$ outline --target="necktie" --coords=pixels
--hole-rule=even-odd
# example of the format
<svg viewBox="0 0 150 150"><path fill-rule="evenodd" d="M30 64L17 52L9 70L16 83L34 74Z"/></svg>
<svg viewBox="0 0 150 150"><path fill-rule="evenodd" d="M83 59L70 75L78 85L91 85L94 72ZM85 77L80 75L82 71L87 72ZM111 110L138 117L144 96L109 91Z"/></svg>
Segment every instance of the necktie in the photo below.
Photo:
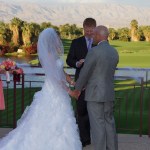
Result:
<svg viewBox="0 0 150 150"><path fill-rule="evenodd" d="M87 45L88 50L91 49L92 41L92 39L90 37L88 40L88 47Z"/></svg>

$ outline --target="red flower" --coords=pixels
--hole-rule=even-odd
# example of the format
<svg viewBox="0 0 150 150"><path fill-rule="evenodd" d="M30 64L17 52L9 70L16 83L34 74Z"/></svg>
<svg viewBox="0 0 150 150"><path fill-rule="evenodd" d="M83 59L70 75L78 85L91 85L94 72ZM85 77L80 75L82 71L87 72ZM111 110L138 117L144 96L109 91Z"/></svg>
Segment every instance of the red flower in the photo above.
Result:
<svg viewBox="0 0 150 150"><path fill-rule="evenodd" d="M0 64L0 69L8 71L16 68L16 63L13 61L9 59L8 59L4 61Z"/></svg>

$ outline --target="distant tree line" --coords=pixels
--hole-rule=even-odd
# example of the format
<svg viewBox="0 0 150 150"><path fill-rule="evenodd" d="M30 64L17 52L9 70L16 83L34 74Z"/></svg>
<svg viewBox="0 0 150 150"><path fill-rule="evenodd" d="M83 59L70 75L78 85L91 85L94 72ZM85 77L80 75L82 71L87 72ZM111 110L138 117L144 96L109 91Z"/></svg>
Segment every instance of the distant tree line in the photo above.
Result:
<svg viewBox="0 0 150 150"><path fill-rule="evenodd" d="M1 21L0 24L0 54L2 54L8 52L12 52L17 51L18 48L23 48L27 54L31 54L36 52L36 46L38 38L40 32L46 28L51 27L52 27L57 31L59 32L61 37L64 39L73 39L78 37L82 35L83 33L82 28L77 27L75 24L70 25L70 24L61 25L58 27L53 25L49 22L44 22L40 24L34 23L33 22L29 23L18 18L14 18L9 22L11 23L5 23Z"/></svg>
<svg viewBox="0 0 150 150"><path fill-rule="evenodd" d="M23 48L27 54L29 54L36 53L37 49L36 46L38 38L40 32L46 28L51 27L52 27L57 31L59 32L63 40L64 39L73 39L82 36L83 32L83 29L74 24L68 24L60 25L59 27L53 25L49 22L44 22L40 24L34 23L33 22L29 23L20 19L15 17L8 23L0 22L0 54L2 54L8 52L13 52L17 51L18 48ZM138 26L138 22L136 20L132 20L130 24L130 28L124 27L126 28L113 29L115 28L109 28L110 33L109 38L111 40L132 41L146 41L150 42L150 26Z"/></svg>
<svg viewBox="0 0 150 150"><path fill-rule="evenodd" d="M150 26L138 26L138 21L136 20L132 20L130 24L130 28L124 27L126 28L113 29L115 28L109 28L110 36L109 34L109 39L112 40L130 41L145 41L150 42Z"/></svg>

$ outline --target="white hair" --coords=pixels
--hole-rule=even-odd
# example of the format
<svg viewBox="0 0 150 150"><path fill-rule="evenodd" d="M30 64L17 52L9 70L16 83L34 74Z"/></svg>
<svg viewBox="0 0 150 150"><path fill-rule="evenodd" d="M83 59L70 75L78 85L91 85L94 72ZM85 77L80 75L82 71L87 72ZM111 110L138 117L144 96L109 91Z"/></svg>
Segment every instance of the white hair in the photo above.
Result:
<svg viewBox="0 0 150 150"><path fill-rule="evenodd" d="M96 27L96 32L101 35L107 37L108 37L109 33L109 31L107 27L101 25Z"/></svg>

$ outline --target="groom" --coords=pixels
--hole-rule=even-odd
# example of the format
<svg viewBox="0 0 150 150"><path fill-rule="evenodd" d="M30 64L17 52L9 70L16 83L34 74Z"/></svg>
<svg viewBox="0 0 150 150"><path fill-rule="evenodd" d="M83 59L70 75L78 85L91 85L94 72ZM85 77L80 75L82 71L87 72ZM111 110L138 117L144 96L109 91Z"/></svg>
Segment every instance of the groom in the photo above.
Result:
<svg viewBox="0 0 150 150"><path fill-rule="evenodd" d="M68 54L67 59L66 61L69 66L75 68L76 70L75 76L75 80L77 80L79 76L81 68L83 67L85 56L86 58L87 52L95 45L91 44L93 43L93 30L96 26L96 20L92 18L86 18L83 23L84 36L81 37L73 40L71 45L70 50ZM83 147L89 144L90 144L90 127L88 114L87 109L87 105L85 99L85 91L82 91L82 92L77 102L77 118L79 129L81 142L82 142Z"/></svg>
<svg viewBox="0 0 150 150"><path fill-rule="evenodd" d="M117 138L114 119L113 113L114 99L114 84L113 86L114 76L115 70L119 60L118 54L116 50L111 46L109 45L108 40L109 31L108 30L105 26L99 26L94 29L94 42L99 44L98 45L91 49L88 53L85 59L84 65L81 71L75 87L76 89L74 92L78 97L83 89L86 88L85 97L86 102L87 100L87 106L90 122L91 128L92 140L95 150L118 150Z"/></svg>

